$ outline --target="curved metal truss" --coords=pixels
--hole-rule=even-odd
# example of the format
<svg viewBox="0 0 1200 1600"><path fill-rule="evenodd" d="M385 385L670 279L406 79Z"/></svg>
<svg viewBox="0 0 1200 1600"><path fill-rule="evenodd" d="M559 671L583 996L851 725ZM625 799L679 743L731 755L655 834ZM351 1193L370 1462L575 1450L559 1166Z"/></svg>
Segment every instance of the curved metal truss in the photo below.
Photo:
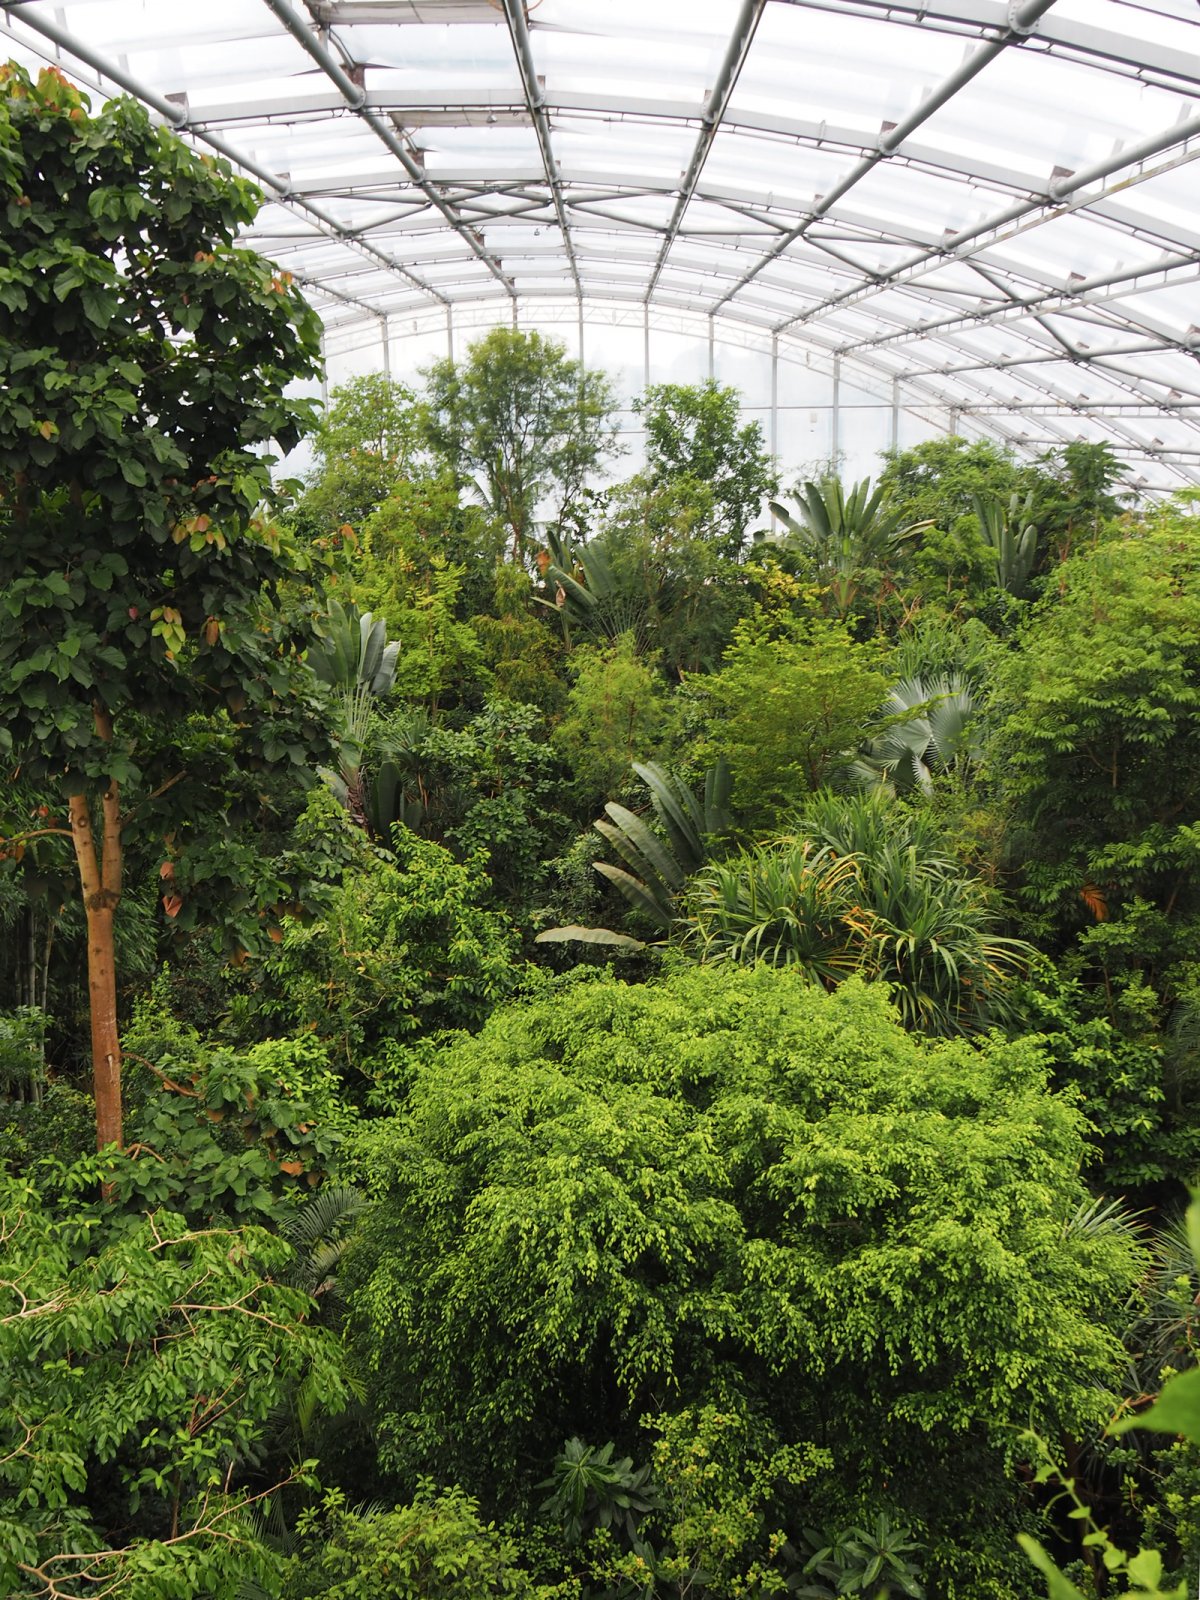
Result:
<svg viewBox="0 0 1200 1600"><path fill-rule="evenodd" d="M252 237L310 288L332 341L398 318L426 322L501 301L516 318L618 306L728 329L785 357L803 352L837 375L845 366L1023 446L1102 436L1175 482L1200 482L1200 230L1196 160L1200 155L1200 8L1191 0L508 0L212 0L198 8L128 0L0 0L0 31L18 59L52 58L99 94L128 89L190 138L229 157L264 186L268 198Z"/></svg>

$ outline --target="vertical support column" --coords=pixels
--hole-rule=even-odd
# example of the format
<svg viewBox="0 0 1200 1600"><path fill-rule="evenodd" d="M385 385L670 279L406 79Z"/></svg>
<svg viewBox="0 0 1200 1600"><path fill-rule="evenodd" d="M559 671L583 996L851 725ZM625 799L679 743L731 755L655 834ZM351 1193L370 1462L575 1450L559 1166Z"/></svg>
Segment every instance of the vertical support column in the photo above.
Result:
<svg viewBox="0 0 1200 1600"><path fill-rule="evenodd" d="M329 393L326 362L327 358L326 338L323 329L320 336L320 351L321 373L320 381L321 387L321 400L323 408L328 406Z"/></svg>
<svg viewBox="0 0 1200 1600"><path fill-rule="evenodd" d="M582 371L585 365L584 334L584 319L581 295L577 300L578 357Z"/></svg>
<svg viewBox="0 0 1200 1600"><path fill-rule="evenodd" d="M770 417L770 448L773 455L778 455L778 386L779 366L778 335L773 333L771 343L771 386Z"/></svg>
<svg viewBox="0 0 1200 1600"><path fill-rule="evenodd" d="M390 327L388 315L384 314L380 316L380 324L383 360L383 373L390 378L391 374L390 339Z"/></svg>
<svg viewBox="0 0 1200 1600"><path fill-rule="evenodd" d="M515 295L512 299L512 327L515 332L519 327L518 310L518 302Z"/></svg>
<svg viewBox="0 0 1200 1600"><path fill-rule="evenodd" d="M958 433L960 421L960 412L958 406L952 406L949 411L948 418L948 432L949 436L954 436Z"/></svg>
<svg viewBox="0 0 1200 1600"><path fill-rule="evenodd" d="M707 376L710 381L715 378L714 325L714 317L710 314L708 318L707 365Z"/></svg>
<svg viewBox="0 0 1200 1600"><path fill-rule="evenodd" d="M900 381L898 377L894 377L892 381L891 403L890 446L893 451L898 450L899 446L900 396Z"/></svg>
<svg viewBox="0 0 1200 1600"><path fill-rule="evenodd" d="M648 302L643 302L643 352L644 380L643 389L648 389L650 382L650 331Z"/></svg>
<svg viewBox="0 0 1200 1600"><path fill-rule="evenodd" d="M831 464L835 472L838 471L840 451L840 403L841 355L834 354L833 360L831 423Z"/></svg>
<svg viewBox="0 0 1200 1600"><path fill-rule="evenodd" d="M448 303L446 307L446 322L447 356L452 364L454 360L454 327L452 306Z"/></svg>

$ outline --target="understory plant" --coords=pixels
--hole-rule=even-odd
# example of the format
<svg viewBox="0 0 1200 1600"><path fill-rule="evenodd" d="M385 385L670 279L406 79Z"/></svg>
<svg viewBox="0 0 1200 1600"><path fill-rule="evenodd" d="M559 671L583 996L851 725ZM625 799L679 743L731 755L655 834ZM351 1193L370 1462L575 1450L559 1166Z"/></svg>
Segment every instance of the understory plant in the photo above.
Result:
<svg viewBox="0 0 1200 1600"><path fill-rule="evenodd" d="M796 833L745 850L696 874L689 889L684 943L702 962L756 962L797 967L813 979L831 987L853 972L887 983L905 1025L934 1034L970 1033L1015 1014L1016 984L1033 953L1030 946L1000 933L1001 917L989 890L946 851L928 814L895 805L882 793L841 797L827 791L813 797L796 819Z"/></svg>

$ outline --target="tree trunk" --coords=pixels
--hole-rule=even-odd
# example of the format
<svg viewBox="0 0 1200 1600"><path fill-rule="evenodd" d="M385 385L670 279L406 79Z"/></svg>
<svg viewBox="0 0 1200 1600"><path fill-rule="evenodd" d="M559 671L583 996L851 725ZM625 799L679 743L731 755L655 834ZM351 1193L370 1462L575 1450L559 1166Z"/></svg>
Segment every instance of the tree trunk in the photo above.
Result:
<svg viewBox="0 0 1200 1600"><path fill-rule="evenodd" d="M114 932L115 910L120 899L122 854L118 785L112 780L103 797L104 829L101 850L97 850L88 798L82 793L69 796L71 826L87 922L87 962L97 1139L97 1148L122 1144L121 1058L118 1032Z"/></svg>

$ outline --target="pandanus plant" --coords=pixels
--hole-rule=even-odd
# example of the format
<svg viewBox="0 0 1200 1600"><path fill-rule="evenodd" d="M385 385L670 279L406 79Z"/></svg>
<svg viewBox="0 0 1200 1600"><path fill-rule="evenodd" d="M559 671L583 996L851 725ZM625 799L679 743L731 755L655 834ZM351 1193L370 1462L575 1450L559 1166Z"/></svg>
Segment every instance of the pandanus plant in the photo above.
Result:
<svg viewBox="0 0 1200 1600"><path fill-rule="evenodd" d="M905 1026L934 1035L970 1034L1013 1015L1014 981L1028 969L1031 946L998 933L1000 917L988 891L945 848L926 814L907 810L882 794L844 796L825 791L810 797L792 835L760 845L701 871L690 884L683 941L703 961L765 962L779 966L797 966L830 988L853 971L886 982Z"/></svg>
<svg viewBox="0 0 1200 1600"><path fill-rule="evenodd" d="M784 542L812 561L819 582L828 592L831 608L839 617L849 614L858 598L867 573L887 570L904 542L933 525L929 520L906 523L902 512L895 507L886 488L864 479L847 491L837 478L797 485L791 494L799 507L799 517L779 502L770 501L770 510L785 526Z"/></svg>

